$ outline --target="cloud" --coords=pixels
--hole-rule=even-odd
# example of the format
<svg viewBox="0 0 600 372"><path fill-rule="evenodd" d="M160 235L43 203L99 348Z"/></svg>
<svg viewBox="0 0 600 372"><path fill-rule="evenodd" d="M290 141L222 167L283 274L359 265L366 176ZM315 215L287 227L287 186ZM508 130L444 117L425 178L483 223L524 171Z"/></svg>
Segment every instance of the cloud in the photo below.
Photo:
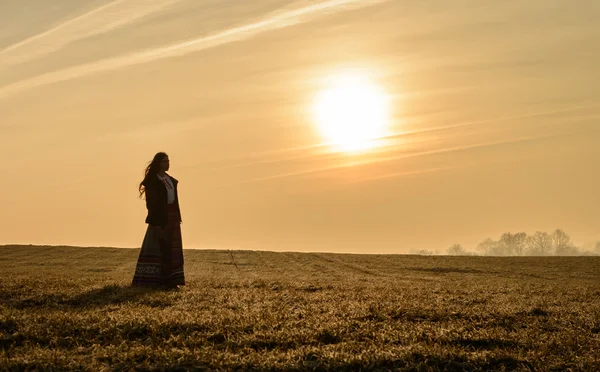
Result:
<svg viewBox="0 0 600 372"><path fill-rule="evenodd" d="M10 84L0 89L0 99L31 89L41 86L83 77L95 74L123 68L134 65L152 62L161 59L182 56L187 54L204 50L229 43L250 38L265 32L283 28L302 23L308 22L323 14L342 9L346 10L370 6L390 0L328 0L293 9L287 9L273 13L259 20L239 26L234 27L205 36L160 47L120 56L105 59L48 73ZM125 2L123 0L118 0L110 4Z"/></svg>
<svg viewBox="0 0 600 372"><path fill-rule="evenodd" d="M96 35L102 34L131 24L147 16L158 12L180 0L161 0L157 1L145 0L115 0L109 3L93 9L83 14L59 24L54 27L43 32L11 45L0 51L0 66L8 67L36 59L60 49L74 42Z"/></svg>
<svg viewBox="0 0 600 372"><path fill-rule="evenodd" d="M511 144L535 141L545 139L560 137L560 134L548 134L544 135L527 136L509 139L484 142L452 147L448 147L431 150L421 151L398 155L384 156L373 159L365 160L358 160L352 163L353 167L365 165L395 161L403 159L422 157L433 155L452 153ZM343 165L328 165L326 166L321 166L311 169L282 173L263 177L255 178L222 186L235 186L295 177L307 176L334 171L346 167ZM430 171L448 170L452 168L435 168ZM413 174L409 172L405 174L401 173L390 176L400 176Z"/></svg>
<svg viewBox="0 0 600 372"><path fill-rule="evenodd" d="M320 143L307 146L285 148L245 155L243 159L220 159L219 163L215 162L211 164L219 169L235 169L251 167L262 165L284 163L299 160L309 160L318 157L322 159L334 156L329 149L330 146L325 143ZM391 134L382 138L384 140L390 140L407 139L411 137L418 137L423 134L455 130L467 127L484 127L485 125L503 123L527 119L556 115L566 113L573 117L573 112L598 108L600 104L592 103L535 112L517 115L464 122L454 124L401 131ZM231 163L226 166L222 165L223 160L227 160ZM595 114L590 116L590 118L596 118ZM511 141L521 141L519 140L508 140ZM444 137L449 138L449 134ZM498 144L503 144L506 142L501 142ZM578 118L581 116L574 116Z"/></svg>

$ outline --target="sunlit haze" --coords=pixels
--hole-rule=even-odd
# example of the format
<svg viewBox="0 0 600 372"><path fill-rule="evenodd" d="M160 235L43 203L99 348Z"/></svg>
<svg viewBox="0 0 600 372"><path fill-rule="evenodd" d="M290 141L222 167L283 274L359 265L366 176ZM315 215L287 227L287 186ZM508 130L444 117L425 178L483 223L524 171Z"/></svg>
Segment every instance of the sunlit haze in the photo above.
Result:
<svg viewBox="0 0 600 372"><path fill-rule="evenodd" d="M412 253L422 250L443 252L455 242L473 251L480 241L507 233L565 230L581 248L590 249L600 240L600 122L600 2L595 0L461 1L323 0L200 1L194 0L0 0L0 151L2 178L0 197L0 244L29 244L140 247L145 230L146 207L137 190L147 163L160 150L170 155L170 174L179 180L184 248L197 248L374 253Z"/></svg>
<svg viewBox="0 0 600 372"><path fill-rule="evenodd" d="M387 97L371 82L359 74L344 72L331 78L331 86L319 93L314 106L315 120L325 141L335 149L340 151L353 152L364 150L377 146L377 142L388 135L389 115Z"/></svg>

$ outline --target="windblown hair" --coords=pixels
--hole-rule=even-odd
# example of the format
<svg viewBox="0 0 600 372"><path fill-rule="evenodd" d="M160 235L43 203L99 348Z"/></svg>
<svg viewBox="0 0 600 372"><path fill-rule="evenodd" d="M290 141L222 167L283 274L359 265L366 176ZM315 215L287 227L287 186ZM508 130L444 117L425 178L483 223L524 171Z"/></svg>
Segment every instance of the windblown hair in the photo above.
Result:
<svg viewBox="0 0 600 372"><path fill-rule="evenodd" d="M139 190L139 194L140 198L144 195L145 191L145 186L147 182L150 177L155 177L158 172L160 168L160 164L165 157L167 157L167 154L163 152L158 152L153 159L147 166L144 173L144 179L140 182L138 190Z"/></svg>

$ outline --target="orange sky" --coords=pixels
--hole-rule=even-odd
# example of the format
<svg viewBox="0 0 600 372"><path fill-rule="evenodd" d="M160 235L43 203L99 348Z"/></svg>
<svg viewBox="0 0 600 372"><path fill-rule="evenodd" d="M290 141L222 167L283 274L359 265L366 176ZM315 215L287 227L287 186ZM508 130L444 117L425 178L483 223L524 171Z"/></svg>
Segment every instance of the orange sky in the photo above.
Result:
<svg viewBox="0 0 600 372"><path fill-rule="evenodd" d="M237 1L153 0L68 0L57 2L32 0L2 2L0 14L0 151L4 180L0 195L0 243L139 247L145 230L145 206L136 193L145 163L158 151L166 151L171 157L171 175L179 179L183 218L184 247L378 253L405 253L423 249L442 250L457 242L472 250L480 240L507 232L565 229L579 245L589 246L600 239L600 176L597 169L600 158L600 48L600 4L596 1L547 0L488 2L465 0L435 3L392 0ZM327 87L328 77L347 70L365 72L391 99L391 136L387 145L362 155L336 153L323 144L310 109L316 96Z"/></svg>

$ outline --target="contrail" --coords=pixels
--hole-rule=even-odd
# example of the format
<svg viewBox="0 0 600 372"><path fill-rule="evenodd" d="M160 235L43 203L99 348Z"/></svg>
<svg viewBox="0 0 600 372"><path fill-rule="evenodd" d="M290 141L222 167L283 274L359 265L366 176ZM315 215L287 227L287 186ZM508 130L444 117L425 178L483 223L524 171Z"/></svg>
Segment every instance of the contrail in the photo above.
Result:
<svg viewBox="0 0 600 372"><path fill-rule="evenodd" d="M82 19L85 19L92 16L97 13L105 9L120 3L127 0L115 0L111 2L94 9L84 14L69 20L53 28L9 46L4 49L0 51L0 54L4 54L10 51L21 47L42 38L52 34L77 22Z"/></svg>
<svg viewBox="0 0 600 372"><path fill-rule="evenodd" d="M62 23L50 29L9 46L0 51L0 65L4 67L29 61L58 50L76 41L107 32L133 23L138 20L165 8L180 0L163 0L159 1L141 0L115 0Z"/></svg>
<svg viewBox="0 0 600 372"><path fill-rule="evenodd" d="M540 117L565 113L593 108L599 108L600 104L593 103L595 104L588 104L571 107L567 107L524 114L479 120L429 128L400 132L384 137L388 139L420 134L428 132L434 132L447 130L493 123Z"/></svg>
<svg viewBox="0 0 600 372"><path fill-rule="evenodd" d="M559 137L558 133L553 135L544 135L523 137L512 139L497 141L493 141L461 146L451 147L433 150L424 151L408 154L390 156L379 158L372 160L367 160L354 162L352 166L356 166L387 162L397 160L447 153L476 149L501 145L539 140L549 138ZM234 186L287 178L322 173L341 168L338 164L331 166L325 166L312 169L285 173L252 179L221 186Z"/></svg>
<svg viewBox="0 0 600 372"><path fill-rule="evenodd" d="M450 166L446 167L438 167L419 170L407 171L401 172L385 173L381 175L374 176L370 176L355 180L348 181L348 183L352 184L368 182L378 180L394 178L403 177L414 175L418 175L437 172L441 171L452 170L459 168L459 166Z"/></svg>
<svg viewBox="0 0 600 372"><path fill-rule="evenodd" d="M429 168L418 170L409 170L401 172L385 173L381 175L364 177L356 180L346 180L341 186L340 184L334 185L327 185L323 184L319 185L319 191L338 189L345 186L370 182L379 180L395 178L401 178L426 174L436 173L439 172L457 169L462 169L472 165L464 165L462 166L455 166L441 167ZM310 194L312 192L308 189L302 189L302 190L293 192L294 195Z"/></svg>
<svg viewBox="0 0 600 372"><path fill-rule="evenodd" d="M290 161L308 159L316 157L330 157L335 155L330 152L323 151L330 147L325 142L320 144L267 151L252 154L238 160L240 163L219 167L220 170L227 169L235 169L244 168L261 165L283 163ZM442 132L450 130L489 124L553 115L600 107L600 104L586 104L572 107L565 107L552 110L540 111L531 113L471 121L412 130L401 131L382 137L383 140L392 140L417 136L428 133ZM219 165L215 162L207 165ZM276 158L267 158L265 157L280 156Z"/></svg>
<svg viewBox="0 0 600 372"><path fill-rule="evenodd" d="M311 20L325 12L342 7L346 9L353 8L362 8L390 0L326 0L318 3L295 9L277 12L261 20L235 27L209 35L161 47L121 56L101 60L44 74L5 86L0 91L0 99L23 91L45 85L73 79L139 64L146 63L162 59L180 56L236 41L247 39L268 31L279 29L306 22Z"/></svg>

